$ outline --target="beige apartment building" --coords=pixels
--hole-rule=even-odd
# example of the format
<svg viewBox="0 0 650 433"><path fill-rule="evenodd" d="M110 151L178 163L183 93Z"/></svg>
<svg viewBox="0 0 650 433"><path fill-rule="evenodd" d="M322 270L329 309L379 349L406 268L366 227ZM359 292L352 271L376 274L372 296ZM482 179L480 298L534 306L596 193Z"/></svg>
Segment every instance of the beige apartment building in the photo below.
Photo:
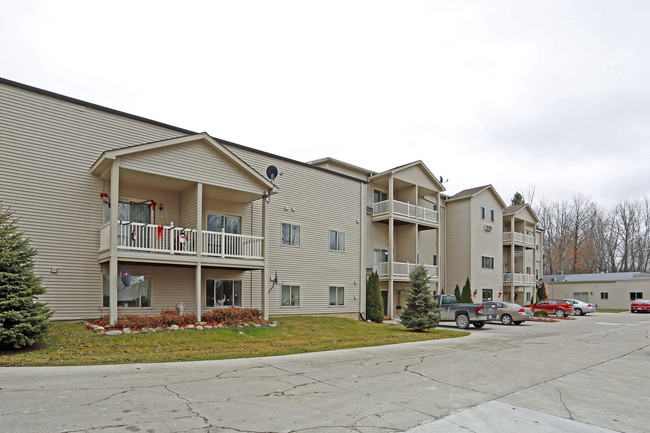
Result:
<svg viewBox="0 0 650 433"><path fill-rule="evenodd" d="M535 230L536 218L525 207L504 215L505 205L491 185L446 198L443 185L421 160L378 173L330 158L305 163L219 139L203 132L194 132L0 78L0 200L20 218L18 225L38 251L34 268L47 292L42 298L55 311L54 320L71 320L109 315L113 321L120 314L159 314L164 307L197 312L228 305L260 308L265 315L325 314L356 318L365 312L366 275L376 270L380 277L386 317L398 317L405 304L409 275L415 265L424 265L431 279L431 292L452 291L457 282L461 287L468 276L477 292L474 300L500 299L507 286L515 294L520 286L504 283L504 263L515 263L514 273L526 273L526 263L542 260L529 245L504 241L504 224L509 223L508 233L515 234Z"/></svg>

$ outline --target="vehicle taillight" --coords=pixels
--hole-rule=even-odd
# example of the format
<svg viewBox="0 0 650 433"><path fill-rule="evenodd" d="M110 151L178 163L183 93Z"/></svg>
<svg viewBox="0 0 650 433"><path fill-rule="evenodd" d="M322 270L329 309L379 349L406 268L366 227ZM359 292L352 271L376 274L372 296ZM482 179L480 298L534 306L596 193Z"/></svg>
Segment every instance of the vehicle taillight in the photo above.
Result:
<svg viewBox="0 0 650 433"><path fill-rule="evenodd" d="M482 305L481 307L480 305L477 310L477 313L480 314L482 313L483 309Z"/></svg>
<svg viewBox="0 0 650 433"><path fill-rule="evenodd" d="M522 308L517 312L521 313L525 313L525 312L524 308Z"/></svg>
<svg viewBox="0 0 650 433"><path fill-rule="evenodd" d="M588 307L592 307L592 305L590 304L587 305Z"/></svg>

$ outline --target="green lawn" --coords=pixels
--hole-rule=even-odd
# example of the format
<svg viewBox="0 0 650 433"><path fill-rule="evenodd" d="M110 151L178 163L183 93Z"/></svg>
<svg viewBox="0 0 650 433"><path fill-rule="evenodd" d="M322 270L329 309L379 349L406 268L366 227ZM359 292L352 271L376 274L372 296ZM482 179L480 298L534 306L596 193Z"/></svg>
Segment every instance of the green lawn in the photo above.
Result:
<svg viewBox="0 0 650 433"><path fill-rule="evenodd" d="M240 358L279 355L391 344L465 336L469 332L437 329L421 333L408 331L402 326L376 324L340 318L301 316L275 318L279 325L275 328L218 329L197 331L191 330L145 334L106 336L93 333L82 324L54 323L45 343L34 348L8 352L0 352L0 366L55 366L166 362Z"/></svg>

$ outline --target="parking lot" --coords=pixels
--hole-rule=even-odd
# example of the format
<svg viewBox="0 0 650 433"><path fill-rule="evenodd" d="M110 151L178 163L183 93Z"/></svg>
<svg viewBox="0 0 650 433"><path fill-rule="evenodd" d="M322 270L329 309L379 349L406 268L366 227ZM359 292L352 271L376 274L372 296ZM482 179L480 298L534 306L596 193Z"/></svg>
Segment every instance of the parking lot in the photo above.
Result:
<svg viewBox="0 0 650 433"><path fill-rule="evenodd" d="M0 431L17 432L73 432L90 431L113 432L370 432L553 432L645 432L650 424L650 391L650 314L627 314L600 313L552 323L528 322L516 327L492 323L481 329L470 329L472 335L464 338L268 358L165 364L0 369Z"/></svg>

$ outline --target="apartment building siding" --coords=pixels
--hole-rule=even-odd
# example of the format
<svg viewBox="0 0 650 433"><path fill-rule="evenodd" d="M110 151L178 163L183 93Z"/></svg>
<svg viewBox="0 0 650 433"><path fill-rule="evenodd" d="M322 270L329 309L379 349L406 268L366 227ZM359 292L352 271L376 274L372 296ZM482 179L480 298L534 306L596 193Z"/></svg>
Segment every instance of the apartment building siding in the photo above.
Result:
<svg viewBox="0 0 650 433"><path fill-rule="evenodd" d="M471 200L472 251L471 276L470 280L474 302L479 302L483 300L482 294L484 289L492 290L493 295L492 300L498 299L498 294L502 291L503 267L502 244L503 234L503 217L501 204L494 195L487 191L476 196L476 200ZM483 257L493 259L493 265L490 269L483 266ZM490 218L482 216L484 208L488 211L493 211L494 218Z"/></svg>
<svg viewBox="0 0 650 433"><path fill-rule="evenodd" d="M269 275L278 274L278 280L286 285L300 286L300 307L282 306L281 287L277 286L269 292L269 315L334 314L353 316L365 311L365 274L363 244L365 201L363 193L364 181L243 147L227 144L230 150L259 172L265 172L269 165L275 165L282 176L275 180L279 193L272 197L268 208L269 220L268 247L269 245ZM282 223L300 225L300 246L282 245ZM345 251L329 251L329 230L345 233ZM344 287L345 298L344 305L329 306L329 286Z"/></svg>
<svg viewBox="0 0 650 433"><path fill-rule="evenodd" d="M446 293L452 294L457 284L461 290L464 285L468 277L471 281L472 238L469 234L472 216L471 205L470 200L465 200L446 204L446 269L447 273L446 278Z"/></svg>
<svg viewBox="0 0 650 433"><path fill-rule="evenodd" d="M32 91L0 81L0 147L2 154L0 161L0 173L4 174L0 187L0 197L20 219L20 228L39 252L38 259L35 263L35 272L48 292L40 298L55 310L55 319L73 319L97 316L102 300L101 287L102 277L97 258L99 247L99 228L103 222L103 212L99 195L106 188L102 181L88 173L89 168L105 150L174 137L185 134L181 131L97 110L93 108Z"/></svg>

